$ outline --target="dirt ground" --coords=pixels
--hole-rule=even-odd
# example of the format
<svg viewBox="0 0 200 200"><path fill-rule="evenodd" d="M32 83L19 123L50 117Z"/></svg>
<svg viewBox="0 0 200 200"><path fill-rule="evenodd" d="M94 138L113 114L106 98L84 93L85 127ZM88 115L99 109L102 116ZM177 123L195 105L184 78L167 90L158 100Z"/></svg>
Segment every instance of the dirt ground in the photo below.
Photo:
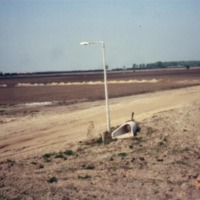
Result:
<svg viewBox="0 0 200 200"><path fill-rule="evenodd" d="M199 199L200 193L200 129L200 85L184 88L130 96L126 97L114 98L110 100L111 125L115 127L130 119L131 111L135 111L135 119L140 123L141 131L136 137L112 141L108 138L105 146L100 142L99 135L104 132L106 126L104 101L85 102L70 105L32 106L19 105L9 106L1 106L0 113L0 199L59 199L63 200L76 199L114 199L118 200L127 199L186 199Z"/></svg>
<svg viewBox="0 0 200 200"><path fill-rule="evenodd" d="M68 74L46 75L30 75L7 77L0 77L0 105L12 105L24 103L39 102L46 102L63 103L66 105L79 102L83 102L101 100L105 98L103 82L103 73L81 73L79 74ZM191 68L190 70L180 69L141 71L132 72L134 71L110 72L108 74L108 87L109 97L112 98L145 93L165 90L170 89L180 88L188 86L200 85L200 67L198 68Z"/></svg>

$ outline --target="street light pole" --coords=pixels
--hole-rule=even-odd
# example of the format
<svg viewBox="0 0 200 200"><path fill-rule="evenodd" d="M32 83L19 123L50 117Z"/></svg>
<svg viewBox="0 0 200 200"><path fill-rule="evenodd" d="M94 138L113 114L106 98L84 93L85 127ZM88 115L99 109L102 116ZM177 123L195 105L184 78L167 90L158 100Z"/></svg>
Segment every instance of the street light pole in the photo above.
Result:
<svg viewBox="0 0 200 200"><path fill-rule="evenodd" d="M96 44L100 43L102 46L103 59L104 75L104 84L105 96L106 112L107 129L108 132L110 132L110 119L109 104L108 92L107 81L107 74L106 63L105 48L105 43L102 41L94 41L90 42L81 42L80 45L85 45ZM103 133L103 141L105 140L104 135Z"/></svg>
<svg viewBox="0 0 200 200"><path fill-rule="evenodd" d="M106 111L107 127L107 131L110 132L110 118L109 105L108 94L107 79L107 73L106 64L105 49L105 44L103 41L102 43L103 58L104 74L104 85L105 95Z"/></svg>

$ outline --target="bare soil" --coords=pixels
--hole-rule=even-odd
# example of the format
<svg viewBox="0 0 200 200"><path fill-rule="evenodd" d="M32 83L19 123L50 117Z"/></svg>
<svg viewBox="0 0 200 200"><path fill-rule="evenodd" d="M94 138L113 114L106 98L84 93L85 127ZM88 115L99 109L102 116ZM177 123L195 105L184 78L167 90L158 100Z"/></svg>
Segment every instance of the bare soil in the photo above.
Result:
<svg viewBox="0 0 200 200"><path fill-rule="evenodd" d="M81 83L86 82L92 82L103 81L103 73L81 73L79 74L67 74L47 75L17 76L0 78L0 85L5 85L8 87L0 87L0 105L13 105L22 103L41 102L53 102L61 104L69 104L81 102L100 100L104 99L104 88L103 84L83 85L56 85L60 83L72 83L77 82ZM109 97L112 98L131 95L158 91L170 89L181 88L189 86L200 85L200 67L188 70L184 69L174 70L163 70L141 71L108 72L108 81L116 81L116 84L108 84ZM16 87L18 83L38 84L42 84L42 86L26 87ZM133 83L129 83L130 80L144 81L145 82ZM155 80L158 82L146 82L151 80ZM122 84L118 81L128 81ZM55 85L47 86L46 84L53 84Z"/></svg>
<svg viewBox="0 0 200 200"><path fill-rule="evenodd" d="M100 134L104 132L106 126L104 101L85 102L70 105L50 106L35 106L15 105L11 106L5 105L0 107L0 199L53 199L57 200L82 199L114 199L118 200L127 199L179 199L183 200L190 199L199 199L200 193L200 128L200 86L156 92L125 97L110 99L111 125L115 127L130 119L131 111L135 111L135 119L140 123L141 131L136 137L113 141L108 137L104 146L99 139Z"/></svg>

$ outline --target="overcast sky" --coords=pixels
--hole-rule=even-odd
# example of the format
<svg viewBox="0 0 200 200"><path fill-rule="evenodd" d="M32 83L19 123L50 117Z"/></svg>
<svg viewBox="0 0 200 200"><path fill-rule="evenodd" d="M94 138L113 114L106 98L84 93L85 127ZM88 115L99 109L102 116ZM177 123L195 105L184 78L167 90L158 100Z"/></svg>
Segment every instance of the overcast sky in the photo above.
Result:
<svg viewBox="0 0 200 200"><path fill-rule="evenodd" d="M73 70L96 69L102 69L102 54L100 45L79 46L79 42L84 41L103 40L106 45L106 51L107 63L110 68L123 67L121 66L132 67L133 62L135 64L162 61L200 60L200 0L0 0L0 71L5 72L24 72L47 71Z"/></svg>

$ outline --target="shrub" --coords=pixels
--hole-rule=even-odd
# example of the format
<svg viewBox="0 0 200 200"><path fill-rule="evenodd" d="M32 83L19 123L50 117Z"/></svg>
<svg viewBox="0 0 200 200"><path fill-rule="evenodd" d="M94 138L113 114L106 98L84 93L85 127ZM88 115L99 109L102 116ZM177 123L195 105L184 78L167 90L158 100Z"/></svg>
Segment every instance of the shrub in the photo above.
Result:
<svg viewBox="0 0 200 200"><path fill-rule="evenodd" d="M63 153L66 155L73 155L73 151L71 150L67 150Z"/></svg>
<svg viewBox="0 0 200 200"><path fill-rule="evenodd" d="M47 182L50 183L57 182L58 181L56 177L52 177L48 179Z"/></svg>

